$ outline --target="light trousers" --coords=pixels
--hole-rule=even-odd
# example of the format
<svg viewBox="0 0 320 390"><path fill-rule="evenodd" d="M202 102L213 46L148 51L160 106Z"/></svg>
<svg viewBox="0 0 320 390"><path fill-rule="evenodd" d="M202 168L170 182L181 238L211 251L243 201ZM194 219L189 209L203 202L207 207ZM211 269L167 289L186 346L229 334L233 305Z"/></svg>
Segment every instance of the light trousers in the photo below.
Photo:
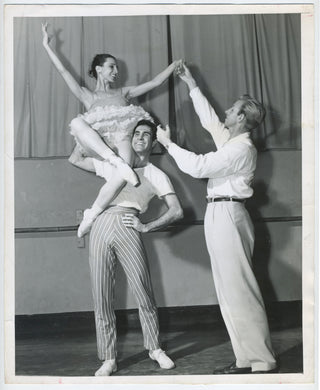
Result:
<svg viewBox="0 0 320 390"><path fill-rule="evenodd" d="M90 235L89 257L95 317L98 357L103 360L116 358L116 320L114 310L114 295L116 262L118 259L124 270L130 287L138 303L139 314L143 335L145 348L150 350L159 349L159 328L157 310L154 299L144 246L142 242L140 233L134 229L125 227L122 221L122 215L128 212L132 213L132 209L127 209L119 207L111 207L99 216L94 223Z"/></svg>
<svg viewBox="0 0 320 390"><path fill-rule="evenodd" d="M251 219L243 203L233 202L217 202L208 204L205 217L205 237L211 261L212 271L220 309L229 334L236 359L237 367L251 367L253 371L275 369L276 363L271 344L270 335L264 304L261 293L252 269L252 258L254 243L254 231Z"/></svg>

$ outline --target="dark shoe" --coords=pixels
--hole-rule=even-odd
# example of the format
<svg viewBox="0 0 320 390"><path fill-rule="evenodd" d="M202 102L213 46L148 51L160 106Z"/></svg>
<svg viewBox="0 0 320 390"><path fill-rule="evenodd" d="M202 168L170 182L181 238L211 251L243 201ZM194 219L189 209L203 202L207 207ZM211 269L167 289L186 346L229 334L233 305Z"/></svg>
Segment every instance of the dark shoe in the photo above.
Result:
<svg viewBox="0 0 320 390"><path fill-rule="evenodd" d="M246 367L240 368L236 366L236 362L233 362L232 364L225 367L214 370L213 374L216 375L221 375L240 374L248 374L252 372L251 369L251 367Z"/></svg>
<svg viewBox="0 0 320 390"><path fill-rule="evenodd" d="M262 371L261 370L257 371L252 371L252 374L265 374L278 373L279 371L279 366L276 366L274 369Z"/></svg>

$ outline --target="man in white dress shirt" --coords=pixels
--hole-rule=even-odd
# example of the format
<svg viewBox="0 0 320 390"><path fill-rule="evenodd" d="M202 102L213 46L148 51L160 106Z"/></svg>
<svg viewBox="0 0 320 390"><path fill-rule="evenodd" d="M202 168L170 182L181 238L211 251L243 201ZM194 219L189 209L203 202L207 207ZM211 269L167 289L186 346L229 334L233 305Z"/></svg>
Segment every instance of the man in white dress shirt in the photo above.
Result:
<svg viewBox="0 0 320 390"><path fill-rule="evenodd" d="M254 242L254 231L252 222L245 206L245 200L253 195L253 190L251 186L256 166L257 152L250 138L250 132L263 121L265 114L263 106L257 101L247 95L241 96L226 113L225 123L221 123L213 109L198 87L188 68L185 65L179 77L188 85L195 110L199 117L202 125L212 136L218 151L201 155L197 155L178 146L171 141L169 126L164 131L159 125L157 134L158 140L168 151L182 171L196 178L208 178L207 193L207 208L204 222L206 243L210 257L215 286L220 307L231 341L236 361L226 367L214 369L214 374L272 373L279 372L271 344L269 329L263 301L257 282L252 270L252 257Z"/></svg>

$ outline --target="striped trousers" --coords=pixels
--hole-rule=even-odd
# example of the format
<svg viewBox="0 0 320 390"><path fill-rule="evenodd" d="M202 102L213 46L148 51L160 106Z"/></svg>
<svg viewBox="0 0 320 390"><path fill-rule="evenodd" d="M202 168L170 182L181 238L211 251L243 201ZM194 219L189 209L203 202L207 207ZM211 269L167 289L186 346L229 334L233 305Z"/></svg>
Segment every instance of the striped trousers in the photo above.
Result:
<svg viewBox="0 0 320 390"><path fill-rule="evenodd" d="M98 355L99 359L103 360L116 358L116 320L114 310L114 294L116 261L119 261L125 272L130 287L138 303L140 323L141 323L145 348L150 350L159 349L159 328L157 310L154 299L144 246L142 242L140 233L134 229L125 227L122 221L122 216L126 213L134 213L134 210L116 206L109 208L98 217L94 223L90 235L89 258L95 317Z"/></svg>
<svg viewBox="0 0 320 390"><path fill-rule="evenodd" d="M205 236L210 257L214 281L221 312L228 331L236 358L237 367L251 367L253 371L268 370L275 368L276 364L274 353L272 348L265 308L261 293L252 269L252 258L254 243L254 231L252 222L244 204L233 202L208 203L205 218Z"/></svg>

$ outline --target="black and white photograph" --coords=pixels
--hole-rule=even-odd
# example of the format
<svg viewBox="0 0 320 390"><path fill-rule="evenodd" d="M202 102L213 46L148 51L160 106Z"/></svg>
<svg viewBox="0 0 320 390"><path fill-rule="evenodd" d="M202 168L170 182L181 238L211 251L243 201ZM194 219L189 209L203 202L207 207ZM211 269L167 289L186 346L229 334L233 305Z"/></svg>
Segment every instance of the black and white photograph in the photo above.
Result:
<svg viewBox="0 0 320 390"><path fill-rule="evenodd" d="M5 248L4 269L5 305L4 313L5 379L8 384L214 384L313 384L315 379L315 256L315 204L314 39L314 6L310 4L222 5L122 4L45 5L4 5L5 143Z"/></svg>

